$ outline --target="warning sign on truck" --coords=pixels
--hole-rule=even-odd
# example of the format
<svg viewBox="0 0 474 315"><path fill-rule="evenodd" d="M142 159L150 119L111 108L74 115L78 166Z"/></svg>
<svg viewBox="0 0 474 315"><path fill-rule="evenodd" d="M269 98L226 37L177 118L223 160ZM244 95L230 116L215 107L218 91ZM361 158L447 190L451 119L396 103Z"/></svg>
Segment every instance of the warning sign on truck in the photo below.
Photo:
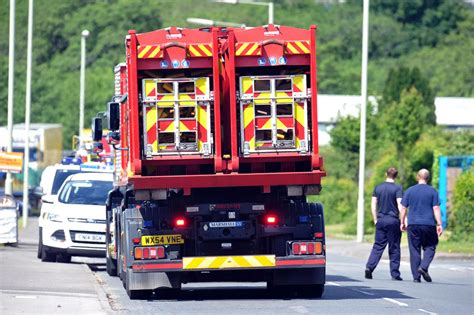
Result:
<svg viewBox="0 0 474 315"><path fill-rule="evenodd" d="M0 171L9 171L13 173L21 173L23 164L23 153L9 152L0 152Z"/></svg>

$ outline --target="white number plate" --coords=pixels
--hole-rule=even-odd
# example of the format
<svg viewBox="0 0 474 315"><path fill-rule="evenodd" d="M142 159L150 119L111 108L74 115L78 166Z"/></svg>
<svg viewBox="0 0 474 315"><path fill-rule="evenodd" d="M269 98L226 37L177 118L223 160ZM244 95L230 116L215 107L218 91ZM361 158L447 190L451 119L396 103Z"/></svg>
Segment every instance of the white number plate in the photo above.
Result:
<svg viewBox="0 0 474 315"><path fill-rule="evenodd" d="M95 242L105 242L105 235L90 234L76 233L75 238L76 241Z"/></svg>
<svg viewBox="0 0 474 315"><path fill-rule="evenodd" d="M226 222L210 222L209 225L212 228L217 228L234 227L243 227L243 222L241 221L228 221Z"/></svg>

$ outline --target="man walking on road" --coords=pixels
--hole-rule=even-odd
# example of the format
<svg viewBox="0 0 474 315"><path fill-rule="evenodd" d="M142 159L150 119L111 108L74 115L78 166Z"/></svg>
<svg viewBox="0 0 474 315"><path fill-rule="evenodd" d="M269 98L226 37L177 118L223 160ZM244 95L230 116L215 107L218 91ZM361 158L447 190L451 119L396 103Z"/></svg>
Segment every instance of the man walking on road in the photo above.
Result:
<svg viewBox="0 0 474 315"><path fill-rule="evenodd" d="M437 191L432 187L427 184L430 175L429 171L425 169L421 169L417 175L418 184L411 187L407 190L402 200L401 221L401 230L405 230L405 219L408 207L408 240L410 255L410 263L413 276L415 282L420 282L420 275L428 282L432 281L431 277L428 272L429 266L434 257L438 239L441 235L443 231L441 218L439 197ZM421 248L423 248L423 260L421 257Z"/></svg>
<svg viewBox="0 0 474 315"><path fill-rule="evenodd" d="M402 191L401 185L395 184L395 179L398 174L397 168L391 167L386 171L386 181L375 187L372 197L371 210L376 229L375 234L375 239L373 247L366 266L365 274L365 278L372 279L372 273L379 262L388 242L389 247L388 249L390 261L390 272L393 280L403 280L400 276L399 265L400 267L400 243L401 235L399 215L401 207Z"/></svg>

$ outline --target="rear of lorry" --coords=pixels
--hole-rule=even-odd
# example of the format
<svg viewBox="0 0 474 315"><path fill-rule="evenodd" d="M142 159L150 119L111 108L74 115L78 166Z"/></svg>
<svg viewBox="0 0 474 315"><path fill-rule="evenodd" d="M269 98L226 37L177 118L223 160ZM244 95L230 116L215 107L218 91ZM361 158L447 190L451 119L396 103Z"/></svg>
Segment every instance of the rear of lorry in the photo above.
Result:
<svg viewBox="0 0 474 315"><path fill-rule="evenodd" d="M124 95L116 95L120 115L120 123L112 131L120 134L119 155L116 159L116 189L108 195L108 272L120 276L130 298L141 298L158 289L179 289L182 283L213 281L264 281L272 288L285 291L297 291L314 296L321 296L324 290L326 258L323 209L320 204L306 202L306 196L319 193L323 176L322 161L318 154L317 129L315 27L305 30L282 26L270 25L249 29L183 29L174 27L141 34L131 31L126 41L127 63L118 68L116 78L125 73L126 85L118 89Z"/></svg>

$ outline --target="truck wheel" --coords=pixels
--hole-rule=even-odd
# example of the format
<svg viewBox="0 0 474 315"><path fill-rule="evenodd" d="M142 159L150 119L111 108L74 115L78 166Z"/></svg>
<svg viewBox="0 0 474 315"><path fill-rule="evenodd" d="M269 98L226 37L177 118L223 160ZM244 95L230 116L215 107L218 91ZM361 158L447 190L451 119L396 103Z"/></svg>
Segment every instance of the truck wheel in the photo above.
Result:
<svg viewBox="0 0 474 315"><path fill-rule="evenodd" d="M126 289L126 291L128 295L131 300L139 300L146 299L150 297L153 291L151 290L132 290Z"/></svg>
<svg viewBox="0 0 474 315"><path fill-rule="evenodd" d="M113 276L113 277L117 276L117 261L112 259L113 258L107 257L106 260L106 269L109 276ZM108 254L107 255L108 257Z"/></svg>
<svg viewBox="0 0 474 315"><path fill-rule="evenodd" d="M49 252L45 246L42 246L41 261L44 262L55 262L57 257L57 255L53 253Z"/></svg>
<svg viewBox="0 0 474 315"><path fill-rule="evenodd" d="M38 245L37 254L37 258L40 259L41 259L42 255L42 246L43 248L42 239L42 229L40 226L39 231Z"/></svg>

